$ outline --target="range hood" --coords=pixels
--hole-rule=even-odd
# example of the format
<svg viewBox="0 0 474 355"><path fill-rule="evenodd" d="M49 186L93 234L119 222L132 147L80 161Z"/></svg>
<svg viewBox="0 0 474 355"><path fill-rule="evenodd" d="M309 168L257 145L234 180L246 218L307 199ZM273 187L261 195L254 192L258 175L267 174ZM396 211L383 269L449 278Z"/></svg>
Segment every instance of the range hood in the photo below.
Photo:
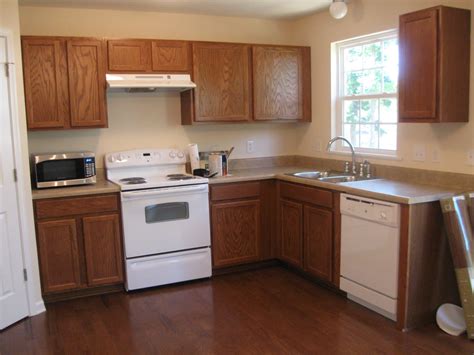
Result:
<svg viewBox="0 0 474 355"><path fill-rule="evenodd" d="M106 79L109 91L143 92L166 91L174 91L179 92L189 90L195 88L196 84L192 82L189 74L106 74Z"/></svg>

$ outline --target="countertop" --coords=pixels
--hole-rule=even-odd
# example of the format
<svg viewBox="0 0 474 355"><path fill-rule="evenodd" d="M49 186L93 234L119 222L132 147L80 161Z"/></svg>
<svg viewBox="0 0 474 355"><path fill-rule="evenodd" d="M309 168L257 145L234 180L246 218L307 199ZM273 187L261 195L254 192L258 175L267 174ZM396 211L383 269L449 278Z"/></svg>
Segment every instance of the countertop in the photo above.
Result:
<svg viewBox="0 0 474 355"><path fill-rule="evenodd" d="M312 170L319 170L316 168L310 169L298 167L277 167L272 168L233 170L230 176L209 179L210 184L251 181L269 179L275 178L279 180L297 183L357 195L363 197L378 199L390 202L406 204L414 204L437 201L441 199L462 191L451 188L417 184L385 179L378 179L341 183L338 184L291 176L286 174L299 171Z"/></svg>
<svg viewBox="0 0 474 355"><path fill-rule="evenodd" d="M229 176L212 178L208 181L211 185L215 184L239 182L274 179L291 182L357 195L363 197L373 198L396 203L409 204L413 204L437 201L443 198L462 191L451 188L417 184L385 179L378 179L341 183L336 184L291 176L287 174L299 171L312 170L319 170L316 168L310 169L292 166L294 167L253 168L251 169L233 170ZM72 187L52 188L39 190L34 188L32 192L33 199L39 199L69 197L98 194L120 192L119 186L106 180L102 172L98 171L97 180L96 184Z"/></svg>

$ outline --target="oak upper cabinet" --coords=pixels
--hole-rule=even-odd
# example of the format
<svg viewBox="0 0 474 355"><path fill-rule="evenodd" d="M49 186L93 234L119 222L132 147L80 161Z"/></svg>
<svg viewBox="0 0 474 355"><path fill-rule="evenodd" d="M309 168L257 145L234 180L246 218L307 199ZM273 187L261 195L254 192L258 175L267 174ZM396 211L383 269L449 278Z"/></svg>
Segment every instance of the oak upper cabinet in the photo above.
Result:
<svg viewBox="0 0 474 355"><path fill-rule="evenodd" d="M289 263L300 268L303 268L303 204L283 199L280 202L280 237L281 241L280 258Z"/></svg>
<svg viewBox="0 0 474 355"><path fill-rule="evenodd" d="M27 36L22 38L22 45L25 99L28 129L59 129L107 127L106 91L105 75L106 59L104 41L94 39L80 39L65 37L45 37Z"/></svg>
<svg viewBox="0 0 474 355"><path fill-rule="evenodd" d="M251 95L250 46L239 44L194 42L193 47L193 77L197 86L194 92L194 122L229 122L248 121L252 120Z"/></svg>
<svg viewBox="0 0 474 355"><path fill-rule="evenodd" d="M254 120L288 120L311 121L311 93L310 52L310 48L304 47L253 46L253 94Z"/></svg>
<svg viewBox="0 0 474 355"><path fill-rule="evenodd" d="M81 287L80 271L79 250L76 219L61 219L63 220L46 221L37 223L39 257L43 292L48 293L61 291L65 291Z"/></svg>
<svg viewBox="0 0 474 355"><path fill-rule="evenodd" d="M151 40L131 39L128 40L108 40L107 43L108 65L108 71L115 72L113 71L122 72L146 72L151 70Z"/></svg>
<svg viewBox="0 0 474 355"><path fill-rule="evenodd" d="M105 62L105 46L103 41L99 40L92 40L72 39L67 41L67 49L69 81L70 109L72 127L107 127L107 110L105 93L106 89L106 84L105 77L106 73Z"/></svg>
<svg viewBox="0 0 474 355"><path fill-rule="evenodd" d="M399 76L399 122L425 122L429 123L446 122L468 122L469 104L470 43L470 11L468 10L440 6L407 14L400 16L399 31L399 57L400 61Z"/></svg>
<svg viewBox="0 0 474 355"><path fill-rule="evenodd" d="M35 200L34 204L42 287L43 292L46 296L78 291L100 286L120 285L123 281L123 263L119 206L119 196L115 194L106 194L77 197Z"/></svg>
<svg viewBox="0 0 474 355"><path fill-rule="evenodd" d="M65 39L58 39L37 37L39 38L23 38L22 43L25 96L28 129L45 129L64 128L69 126L69 116L68 70L67 66L66 43Z"/></svg>
<svg viewBox="0 0 474 355"><path fill-rule="evenodd" d="M192 56L191 51L191 44L186 41L160 40L152 40L152 71L167 73L182 72L189 72L191 69L191 60Z"/></svg>

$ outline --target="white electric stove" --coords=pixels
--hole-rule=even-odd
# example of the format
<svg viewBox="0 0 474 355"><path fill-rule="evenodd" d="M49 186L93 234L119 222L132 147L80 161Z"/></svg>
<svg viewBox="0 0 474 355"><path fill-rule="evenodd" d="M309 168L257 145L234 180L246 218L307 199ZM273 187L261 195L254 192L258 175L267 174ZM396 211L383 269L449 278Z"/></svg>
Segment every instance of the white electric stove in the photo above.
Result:
<svg viewBox="0 0 474 355"><path fill-rule="evenodd" d="M185 169L186 157L184 152L173 149L139 149L106 154L105 159L107 178L120 186L121 193L126 273L127 277L126 286L127 290L131 290L196 279L210 277L211 273L210 227L208 197L208 179L187 174Z"/></svg>

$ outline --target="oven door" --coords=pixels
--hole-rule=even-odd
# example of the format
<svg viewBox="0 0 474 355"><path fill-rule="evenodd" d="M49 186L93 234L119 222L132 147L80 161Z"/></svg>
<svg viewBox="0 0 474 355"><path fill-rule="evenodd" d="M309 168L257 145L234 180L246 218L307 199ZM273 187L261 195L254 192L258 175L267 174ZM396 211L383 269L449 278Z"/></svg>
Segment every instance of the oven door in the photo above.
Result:
<svg viewBox="0 0 474 355"><path fill-rule="evenodd" d="M124 231L125 250L126 258L130 258L169 252L186 250L196 248L210 246L210 222L209 217L208 184L197 185L122 192L122 207Z"/></svg>

